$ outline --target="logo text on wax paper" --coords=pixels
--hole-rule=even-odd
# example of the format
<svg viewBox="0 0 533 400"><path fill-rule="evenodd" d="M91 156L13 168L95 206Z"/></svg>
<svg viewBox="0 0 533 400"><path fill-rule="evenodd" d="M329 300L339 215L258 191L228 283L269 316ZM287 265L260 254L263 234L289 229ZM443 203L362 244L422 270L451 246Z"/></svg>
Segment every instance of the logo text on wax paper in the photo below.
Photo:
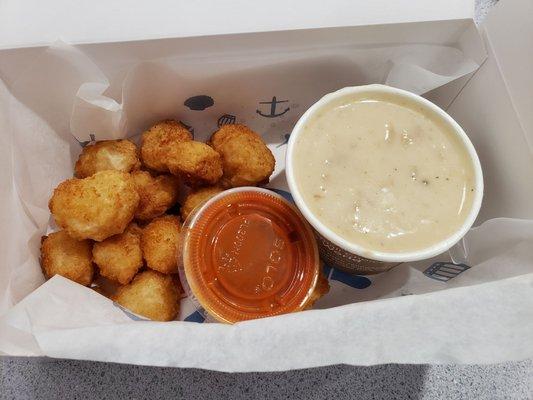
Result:
<svg viewBox="0 0 533 400"><path fill-rule="evenodd" d="M435 262L428 268L424 272L425 275L433 279L441 281L446 282L460 274L470 268L468 265L462 263L440 262Z"/></svg>
<svg viewBox="0 0 533 400"><path fill-rule="evenodd" d="M269 101L259 102L260 105L270 105L270 110L268 111L263 110L259 109L256 109L256 113L264 117L269 118L273 118L282 116L290 110L290 107L286 107L283 111L279 112L277 112L277 106L278 104L287 103L290 101L288 100L277 100L276 96L274 96L271 101Z"/></svg>

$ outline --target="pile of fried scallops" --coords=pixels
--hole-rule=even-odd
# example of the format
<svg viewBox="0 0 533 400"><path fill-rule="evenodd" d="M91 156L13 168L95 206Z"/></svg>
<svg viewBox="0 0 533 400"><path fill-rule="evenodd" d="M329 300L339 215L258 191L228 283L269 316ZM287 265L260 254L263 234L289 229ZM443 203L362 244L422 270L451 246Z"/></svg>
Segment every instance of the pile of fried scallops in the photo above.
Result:
<svg viewBox="0 0 533 400"><path fill-rule="evenodd" d="M60 230L43 237L41 243L41 266L46 279L59 274L80 284L92 287L133 312L153 320L166 321L175 319L179 312L178 248L182 223L196 206L227 188L242 186L253 186L267 183L275 165L275 159L259 135L243 125L224 125L212 135L208 143L194 141L191 134L182 123L168 119L156 124L142 134L140 149L130 140L108 140L86 145L75 164L75 177L60 183L54 191L49 203L49 208Z"/></svg>

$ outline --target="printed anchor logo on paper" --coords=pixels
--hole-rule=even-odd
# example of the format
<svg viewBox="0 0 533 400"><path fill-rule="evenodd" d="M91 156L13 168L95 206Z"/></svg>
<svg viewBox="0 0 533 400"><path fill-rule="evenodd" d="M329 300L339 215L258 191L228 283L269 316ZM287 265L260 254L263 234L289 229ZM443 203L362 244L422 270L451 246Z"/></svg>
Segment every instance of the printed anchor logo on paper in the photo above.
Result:
<svg viewBox="0 0 533 400"><path fill-rule="evenodd" d="M256 109L256 113L264 117L269 118L273 118L282 116L290 110L290 107L286 107L282 112L276 112L276 109L278 104L287 103L290 101L288 100L277 100L276 96L274 96L271 101L269 101L259 102L260 105L270 105L270 109L269 113L265 113L261 110L260 109Z"/></svg>

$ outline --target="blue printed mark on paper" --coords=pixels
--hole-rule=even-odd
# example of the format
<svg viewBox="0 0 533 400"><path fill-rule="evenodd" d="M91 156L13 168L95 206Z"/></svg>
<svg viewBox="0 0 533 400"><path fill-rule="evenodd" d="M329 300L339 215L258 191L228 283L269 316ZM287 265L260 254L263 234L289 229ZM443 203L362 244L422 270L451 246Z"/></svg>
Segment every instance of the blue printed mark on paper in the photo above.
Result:
<svg viewBox="0 0 533 400"><path fill-rule="evenodd" d="M371 285L371 280L364 276L356 275L352 275L337 269L324 265L324 272L329 279L330 280L338 281L353 288L360 289L365 289Z"/></svg>
<svg viewBox="0 0 533 400"><path fill-rule="evenodd" d="M205 321L205 317L198 311L195 311L195 312L191 314L184 319L184 321L191 322L203 323Z"/></svg>
<svg viewBox="0 0 533 400"><path fill-rule="evenodd" d="M444 282L446 282L455 277L470 268L468 265L461 263L457 264L449 262L435 262L428 268L423 273L430 278Z"/></svg>

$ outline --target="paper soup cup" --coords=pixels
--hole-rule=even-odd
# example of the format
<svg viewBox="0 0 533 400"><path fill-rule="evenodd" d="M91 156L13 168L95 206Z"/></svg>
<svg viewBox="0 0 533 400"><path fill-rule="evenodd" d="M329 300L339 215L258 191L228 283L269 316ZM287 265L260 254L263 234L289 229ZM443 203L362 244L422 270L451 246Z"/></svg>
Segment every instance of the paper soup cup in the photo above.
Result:
<svg viewBox="0 0 533 400"><path fill-rule="evenodd" d="M289 139L286 157L286 173L289 187L297 206L314 229L318 240L320 255L327 264L341 269L351 273L368 274L383 272L402 262L416 261L431 258L446 251L460 240L472 226L478 214L481 205L483 194L483 183L482 172L479 159L473 145L459 124L440 108L426 99L407 91L378 84L354 87L348 87L326 95L313 105L304 113L295 126ZM309 119L331 103L341 98L349 98L363 93L372 96L372 94L381 95L385 94L405 99L418 106L424 111L441 119L460 140L467 152L474 168L475 192L472 202L471 209L460 228L447 238L421 250L405 252L383 252L366 249L360 244L349 241L334 232L320 221L312 212L302 197L294 175L293 156L298 138Z"/></svg>

